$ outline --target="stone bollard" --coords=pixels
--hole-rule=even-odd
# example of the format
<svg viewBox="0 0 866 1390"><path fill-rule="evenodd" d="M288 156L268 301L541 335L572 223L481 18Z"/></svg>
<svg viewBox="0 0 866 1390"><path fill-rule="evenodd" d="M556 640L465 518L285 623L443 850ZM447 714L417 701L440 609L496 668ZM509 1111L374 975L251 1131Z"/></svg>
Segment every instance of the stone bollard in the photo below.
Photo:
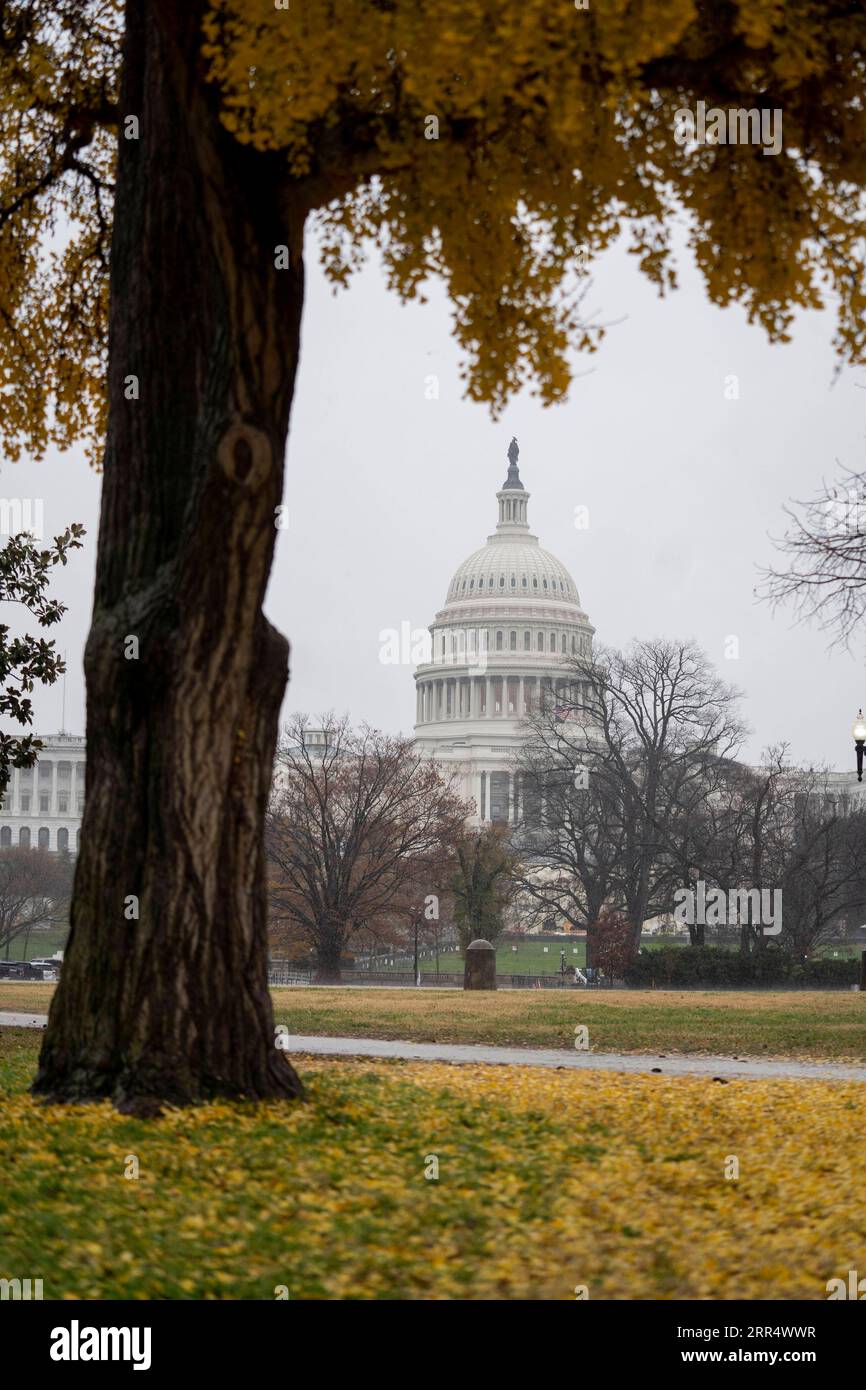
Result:
<svg viewBox="0 0 866 1390"><path fill-rule="evenodd" d="M480 938L471 942L465 951L464 990L496 990L496 952L494 946L486 940Z"/></svg>

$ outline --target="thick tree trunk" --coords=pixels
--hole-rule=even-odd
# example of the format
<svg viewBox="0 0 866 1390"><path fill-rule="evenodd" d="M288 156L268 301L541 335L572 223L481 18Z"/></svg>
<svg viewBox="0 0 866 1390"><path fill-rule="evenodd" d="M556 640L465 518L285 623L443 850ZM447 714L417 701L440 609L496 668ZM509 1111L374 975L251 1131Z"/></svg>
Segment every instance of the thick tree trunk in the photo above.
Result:
<svg viewBox="0 0 866 1390"><path fill-rule="evenodd" d="M303 285L301 258L303 212L285 192L277 202L272 157L241 148L221 130L200 72L198 3L129 0L111 278L109 416L93 618L85 656L87 687L87 795L75 881L70 939L41 1054L35 1092L66 1101L108 1096L124 1108L147 1111L163 1100L182 1104L213 1095L296 1097L302 1090L294 1070L276 1048L268 986L263 830L289 646L261 614L282 491L284 449L297 361ZM275 269L275 247L288 245L291 269ZM139 138L126 138L125 116L138 117Z"/></svg>
<svg viewBox="0 0 866 1390"><path fill-rule="evenodd" d="M341 961L345 932L341 921L328 921L322 923L315 943L315 966L313 982L319 984L341 984Z"/></svg>

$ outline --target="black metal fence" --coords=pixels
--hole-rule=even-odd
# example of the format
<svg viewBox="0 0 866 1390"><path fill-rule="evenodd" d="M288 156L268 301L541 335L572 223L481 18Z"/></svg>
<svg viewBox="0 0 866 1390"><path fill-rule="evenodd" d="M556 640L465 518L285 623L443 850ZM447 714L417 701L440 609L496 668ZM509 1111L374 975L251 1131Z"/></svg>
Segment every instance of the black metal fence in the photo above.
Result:
<svg viewBox="0 0 866 1390"><path fill-rule="evenodd" d="M575 986L572 979L559 974L525 975L496 973L496 984L498 989L552 989L565 990L606 988L611 986L608 981L595 984ZM347 969L342 972L341 984L360 987L379 986L414 987L419 983L413 971L390 970L384 971ZM312 984L312 972L282 965L277 962L269 967L269 985L274 986L299 986ZM420 972L420 987L463 988L464 972L427 971Z"/></svg>

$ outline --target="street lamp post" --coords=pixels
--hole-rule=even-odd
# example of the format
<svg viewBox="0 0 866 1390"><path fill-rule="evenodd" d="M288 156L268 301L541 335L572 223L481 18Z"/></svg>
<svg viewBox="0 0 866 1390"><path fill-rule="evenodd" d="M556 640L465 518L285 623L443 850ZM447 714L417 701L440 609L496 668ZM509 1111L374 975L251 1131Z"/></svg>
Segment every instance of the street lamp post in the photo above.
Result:
<svg viewBox="0 0 866 1390"><path fill-rule="evenodd" d="M863 765L864 745L866 745L866 721L861 708L853 725L852 732L855 744L857 763L858 783L863 781Z"/></svg>

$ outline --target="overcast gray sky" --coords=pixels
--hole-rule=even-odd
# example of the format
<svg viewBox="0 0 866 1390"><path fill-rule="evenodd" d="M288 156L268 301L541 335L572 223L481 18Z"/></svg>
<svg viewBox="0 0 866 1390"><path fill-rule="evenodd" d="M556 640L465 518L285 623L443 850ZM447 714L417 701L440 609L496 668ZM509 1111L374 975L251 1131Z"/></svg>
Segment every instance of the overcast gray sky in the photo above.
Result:
<svg viewBox="0 0 866 1390"><path fill-rule="evenodd" d="M713 309L687 256L680 256L681 290L661 301L621 245L595 264L588 306L613 325L600 352L575 364L592 373L575 380L567 405L545 409L524 393L495 424L484 408L463 401L447 300L434 285L427 305L403 306L387 291L375 260L336 297L323 279L310 243L301 366L289 444L286 490L290 527L279 535L266 612L292 641L292 675L284 712L336 710L392 731L411 732L415 706L411 663L392 667L379 661L382 629L427 626L443 603L452 571L493 530L509 439L518 435L531 529L570 570L599 641L621 646L634 636L695 637L717 664L721 675L745 690L744 713L754 732L745 753L754 759L769 742L789 740L794 758L851 766L851 719L866 699L862 651L829 653L825 636L755 602L756 565L774 558L768 535L782 532L784 501L808 496L845 466L861 466L866 425L866 372L845 370L833 385L832 314L809 314L798 319L792 344L771 347L739 309ZM83 647L89 620L100 480L75 453L37 463L3 464L0 496L44 498L46 534L78 519L88 527L85 552L74 555L54 586L71 610L54 634L68 654L66 729L84 732ZM38 732L54 732L61 726L60 686L35 695ZM577 506L589 507L589 529L574 529ZM725 379L737 375L739 400L725 399ZM725 659L729 636L739 638L739 659ZM430 375L438 376L439 399L424 397Z"/></svg>

